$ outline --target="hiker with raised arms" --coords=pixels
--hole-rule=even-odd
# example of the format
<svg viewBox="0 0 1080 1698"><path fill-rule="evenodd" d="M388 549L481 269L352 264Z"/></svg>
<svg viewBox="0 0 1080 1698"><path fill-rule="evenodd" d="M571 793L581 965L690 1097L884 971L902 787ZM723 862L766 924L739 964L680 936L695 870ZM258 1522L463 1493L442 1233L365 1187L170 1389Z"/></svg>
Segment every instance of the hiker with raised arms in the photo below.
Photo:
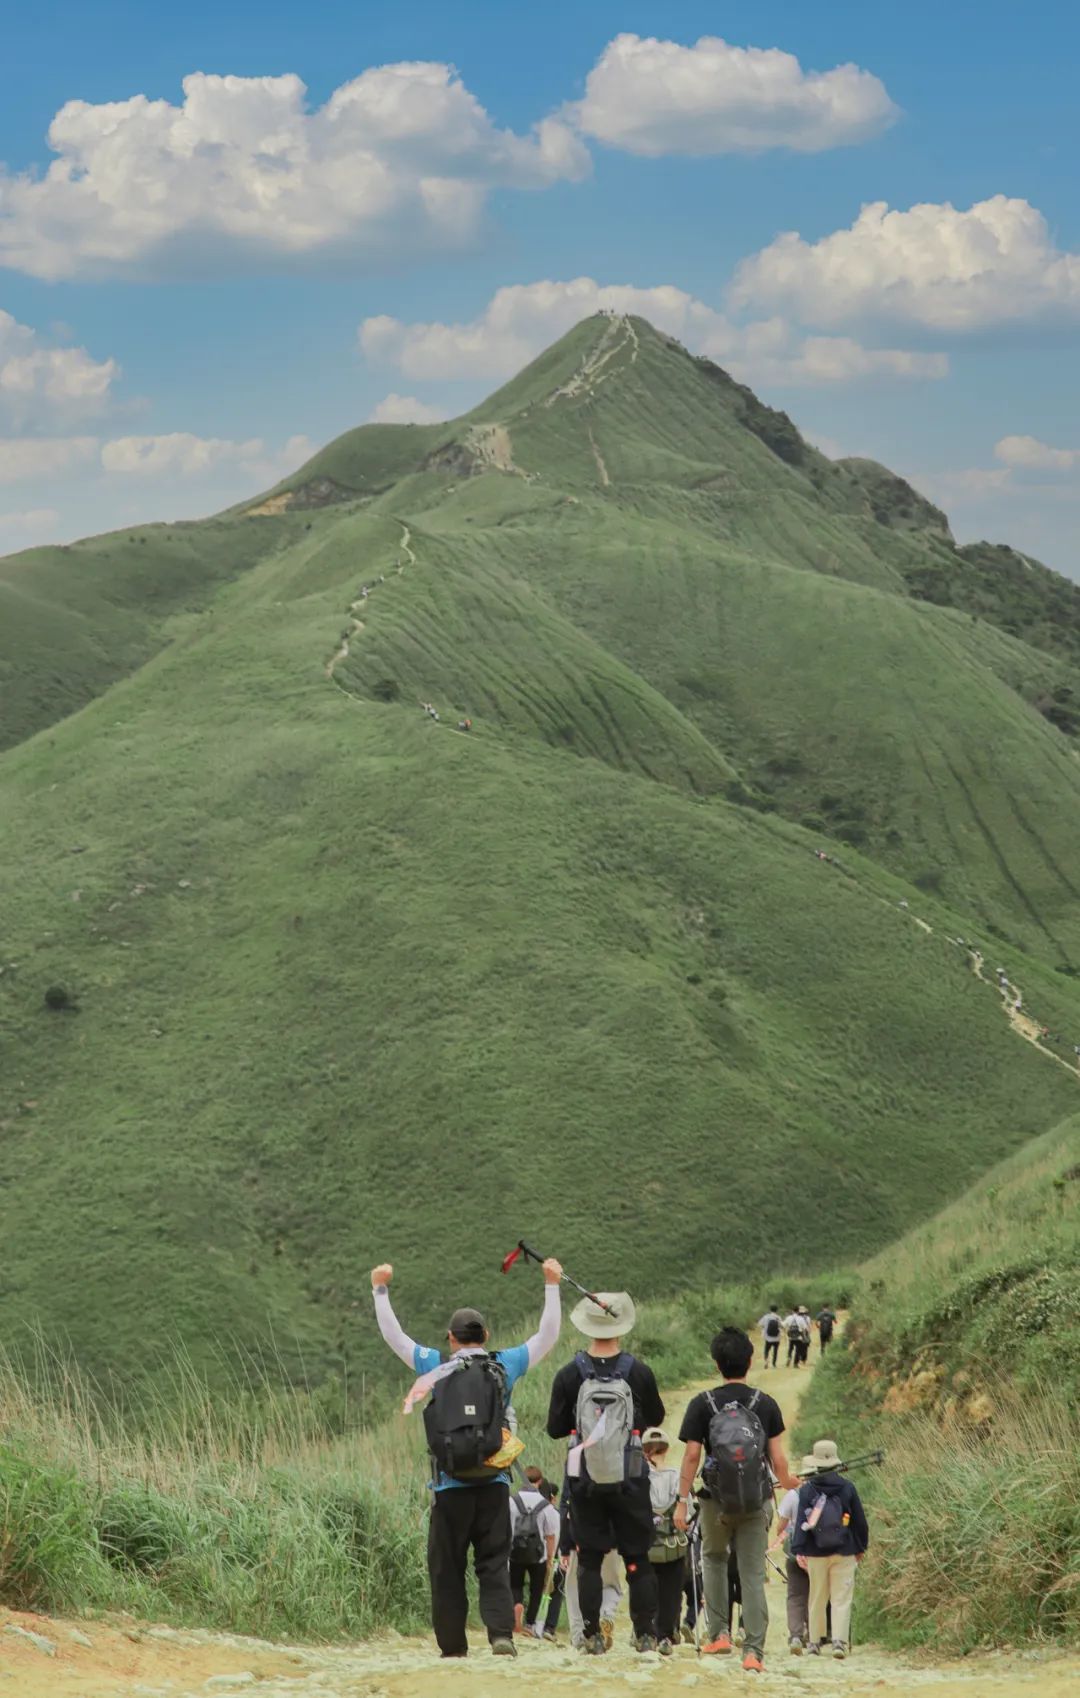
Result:
<svg viewBox="0 0 1080 1698"><path fill-rule="evenodd" d="M388 1290L394 1269L387 1263L375 1267L371 1275L377 1323L385 1342L418 1377L405 1402L406 1413L429 1391L424 1421L433 1467L433 1494L428 1537L428 1560L433 1628L443 1658L465 1657L468 1650L466 1577L470 1547L479 1587L479 1608L494 1655L517 1656L513 1640L514 1612L509 1569L512 1536L508 1467L522 1448L507 1426L507 1406L515 1382L554 1349L561 1325L560 1263L550 1258L543 1263L545 1298L539 1329L526 1343L491 1353L487 1349L489 1334L482 1317L474 1308L459 1308L451 1315L447 1330L447 1352L418 1344L404 1333L391 1307Z"/></svg>
<svg viewBox="0 0 1080 1698"><path fill-rule="evenodd" d="M769 1395L746 1384L754 1354L752 1342L743 1330L726 1326L712 1340L711 1355L722 1377L722 1384L691 1399L678 1435L685 1445L675 1526L682 1531L687 1526L689 1495L704 1456L703 1489L699 1495L703 1577L708 1638L702 1649L704 1655L730 1654L733 1648L728 1621L728 1548L734 1546L741 1581L744 1640L743 1669L762 1673L768 1614L765 1590L765 1567L772 1507L772 1474L785 1489L797 1489L802 1483L790 1468L782 1436L786 1427L779 1406Z"/></svg>
<svg viewBox="0 0 1080 1698"><path fill-rule="evenodd" d="M648 1469L639 1437L646 1428L660 1425L665 1412L652 1370L621 1346L636 1321L634 1303L625 1291L582 1298L571 1313L571 1323L591 1343L558 1373L553 1383L547 1425L550 1438L573 1438L567 1461L571 1521L577 1557L579 1601L585 1637L581 1648L587 1654L602 1655L607 1648L600 1630L603 1558L616 1549L625 1563L635 1650L644 1653L657 1651L657 1581L648 1555L655 1536Z"/></svg>

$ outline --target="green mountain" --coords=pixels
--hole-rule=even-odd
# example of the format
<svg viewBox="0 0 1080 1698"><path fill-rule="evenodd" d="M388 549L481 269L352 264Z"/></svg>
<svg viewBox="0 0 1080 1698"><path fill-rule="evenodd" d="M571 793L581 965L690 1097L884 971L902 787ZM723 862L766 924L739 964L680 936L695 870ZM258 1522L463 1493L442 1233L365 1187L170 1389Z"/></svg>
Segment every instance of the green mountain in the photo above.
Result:
<svg viewBox="0 0 1080 1698"><path fill-rule="evenodd" d="M1022 605L987 555L956 549L943 516L882 467L826 460L748 390L636 319L588 319L476 411L447 425L356 429L257 502L205 523L151 528L0 561L0 581L19 621L3 622L0 862L9 872L1 955L0 1220L6 1246L2 1318L37 1321L98 1371L151 1371L179 1336L204 1367L275 1341L286 1372L313 1378L376 1361L365 1297L367 1267L395 1258L407 1320L430 1332L459 1291L515 1321L535 1296L527 1279L497 1280L499 1256L525 1233L592 1279L653 1291L872 1253L1076 1104L1080 911L1071 860L1080 814L1078 756L1059 714L1080 679L1061 629L1062 580L1032 565ZM1024 1043L957 938L991 949L1060 1045ZM77 1011L45 1007L50 986L76 999Z"/></svg>

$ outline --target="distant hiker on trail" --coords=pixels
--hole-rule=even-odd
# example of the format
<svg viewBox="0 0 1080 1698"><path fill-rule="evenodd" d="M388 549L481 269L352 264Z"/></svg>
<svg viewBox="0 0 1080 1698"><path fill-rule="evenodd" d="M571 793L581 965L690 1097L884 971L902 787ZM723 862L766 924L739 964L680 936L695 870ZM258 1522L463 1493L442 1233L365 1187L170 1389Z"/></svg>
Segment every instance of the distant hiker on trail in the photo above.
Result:
<svg viewBox="0 0 1080 1698"><path fill-rule="evenodd" d="M678 1436L685 1442L675 1527L686 1530L689 1495L704 1454L703 1489L700 1511L704 1588L708 1641L702 1648L705 1655L730 1654L732 1647L729 1625L728 1548L734 1546L741 1581L743 1626L745 1633L743 1669L762 1673L768 1613L765 1591L765 1563L772 1506L772 1473L787 1490L801 1483L790 1469L783 1440L784 1422L779 1406L769 1395L746 1384L753 1357L753 1345L746 1332L728 1326L713 1337L711 1353L723 1383L691 1399Z"/></svg>
<svg viewBox="0 0 1080 1698"><path fill-rule="evenodd" d="M374 1304L380 1332L391 1349L418 1377L406 1400L406 1411L430 1391L423 1421L433 1462L433 1494L428 1533L428 1563L435 1637L444 1658L464 1657L468 1653L466 1575L470 1546L479 1587L479 1608L494 1654L516 1656L513 1640L514 1613L509 1574L511 1536L508 1465L521 1448L507 1427L506 1410L514 1383L555 1348L561 1324L560 1264L552 1258L544 1262L545 1300L539 1329L526 1343L489 1354L487 1327L477 1310L461 1307L451 1315L447 1331L448 1354L417 1344L404 1333L391 1307L388 1290L393 1271L388 1263L372 1269Z"/></svg>
<svg viewBox="0 0 1080 1698"><path fill-rule="evenodd" d="M660 1427L651 1427L642 1435L642 1447L650 1469L649 1480L655 1531L649 1557L656 1578L658 1597L657 1623L660 1655L671 1655L678 1640L683 1587L689 1538L686 1532L677 1530L674 1525L674 1515L679 1493L679 1472L667 1462L671 1441Z"/></svg>
<svg viewBox="0 0 1080 1698"><path fill-rule="evenodd" d="M597 1294L601 1302L585 1297L572 1310L570 1323L592 1343L557 1373L552 1388L547 1427L550 1438L576 1437L567 1458L570 1513L578 1565L578 1588L585 1638L582 1648L587 1654L602 1655L606 1648L600 1629L603 1557L616 1549L625 1561L635 1649L643 1653L657 1650L657 1584L649 1558L654 1532L648 1468L638 1436L645 1428L661 1424L665 1412L651 1368L622 1348L622 1339L635 1325L635 1307L627 1292Z"/></svg>
<svg viewBox="0 0 1080 1698"><path fill-rule="evenodd" d="M773 1303L769 1309L759 1320L758 1327L762 1334L764 1349L763 1353L764 1367L769 1368L771 1355L773 1368L778 1366L778 1353L782 1330L782 1324L777 1305Z"/></svg>
<svg viewBox="0 0 1080 1698"><path fill-rule="evenodd" d="M783 1328L787 1341L786 1367L799 1366L801 1361L801 1347L804 1340L804 1329L801 1309L794 1308L784 1317Z"/></svg>
<svg viewBox="0 0 1080 1698"><path fill-rule="evenodd" d="M458 721L457 730L464 732L471 732L472 726L472 722L470 718L465 718Z"/></svg>
<svg viewBox="0 0 1080 1698"><path fill-rule="evenodd" d="M812 1325L809 1310L805 1305L800 1305L797 1311L801 1329L801 1335L796 1362L797 1367L805 1364L808 1358L812 1335Z"/></svg>
<svg viewBox="0 0 1080 1698"><path fill-rule="evenodd" d="M534 1633L543 1596L552 1574L559 1539L560 1521L558 1510L552 1505L543 1474L539 1467L531 1466L524 1471L529 1485L510 1496L511 1529L510 1582L514 1605L515 1633ZM529 1597L527 1610L523 1599L527 1582Z"/></svg>
<svg viewBox="0 0 1080 1698"><path fill-rule="evenodd" d="M818 1440L813 1447L813 1464L818 1471L800 1487L790 1549L797 1563L809 1573L809 1653L817 1656L826 1634L826 1610L831 1605L833 1655L840 1659L847 1655L857 1563L868 1548L869 1532L860 1496L851 1480L835 1471L842 1463L836 1446L832 1440Z"/></svg>
<svg viewBox="0 0 1080 1698"><path fill-rule="evenodd" d="M815 1319L819 1335L819 1351L823 1354L832 1339L837 1317L835 1312L826 1303L818 1313Z"/></svg>

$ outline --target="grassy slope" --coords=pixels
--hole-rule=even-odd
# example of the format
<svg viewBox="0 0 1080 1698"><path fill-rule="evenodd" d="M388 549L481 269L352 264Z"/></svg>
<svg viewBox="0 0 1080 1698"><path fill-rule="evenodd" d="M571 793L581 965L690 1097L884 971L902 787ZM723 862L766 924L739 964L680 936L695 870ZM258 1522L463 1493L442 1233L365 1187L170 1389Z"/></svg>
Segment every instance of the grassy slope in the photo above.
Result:
<svg viewBox="0 0 1080 1698"><path fill-rule="evenodd" d="M887 1471L859 1476L872 1510L875 1540L866 1576L870 1614L863 1627L908 1643L943 1642L952 1650L1046 1636L1075 1639L1080 1630L1080 1504L1074 1469L1080 1437L1080 1330L1075 1296L1080 1269L1080 1116L1073 1116L992 1170L969 1192L866 1264L847 1336L816 1375L800 1423L803 1442L832 1431L850 1454L884 1442L890 1451Z"/></svg>
<svg viewBox="0 0 1080 1698"><path fill-rule="evenodd" d="M151 1362L180 1333L205 1360L213 1343L252 1345L270 1317L294 1373L300 1333L311 1374L367 1358L349 1306L367 1264L388 1252L409 1270L402 1291L418 1327L436 1328L449 1290L517 1307L485 1269L526 1228L578 1261L595 1261L597 1176L618 1165L607 1278L658 1291L715 1278L718 1226L727 1258L764 1271L777 1259L864 1254L1065 1111L1076 1083L1016 1039L944 935L971 926L939 897L926 909L941 934L926 938L894 907L905 886L853 855L851 880L813 858L814 837L726 802L747 749L793 743L824 763L832 725L866 721L864 767L877 770L892 714L921 690L935 705L934 737L967 774L977 723L989 723L1011 785L1031 785L1036 816L1049 787L1072 820L1068 746L1005 688L998 632L980 661L979 631L891 596L906 538L863 519L817 455L790 467L718 402L724 386L660 337L615 349L595 396L544 401L609 332L592 321L456 430L458 443L514 412L509 451L532 475L401 469L454 446L455 430L353 432L317 459L318 475L368 497L275 518L226 520L229 558L249 563L169 649L72 718L4 756L0 857L24 869L10 912L0 990L10 1059L0 1109L6 1319L39 1316L97 1369ZM1066 1030L1079 1016L1049 946L1019 966L1029 1000ZM977 843L962 862L965 895L1010 922L1007 878L993 886ZM375 586L333 682L323 667L362 582ZM847 706L836 678L867 649L883 664ZM472 739L421 718L417 698L477 719ZM46 1015L40 997L52 981L79 992L80 1014ZM777 1177L798 1170L800 1210L777 1209ZM378 704L372 688L389 677L402 699ZM1057 885L1039 896L1057 925ZM1027 877L1021 830L1008 845ZM824 706L794 676L809 668Z"/></svg>

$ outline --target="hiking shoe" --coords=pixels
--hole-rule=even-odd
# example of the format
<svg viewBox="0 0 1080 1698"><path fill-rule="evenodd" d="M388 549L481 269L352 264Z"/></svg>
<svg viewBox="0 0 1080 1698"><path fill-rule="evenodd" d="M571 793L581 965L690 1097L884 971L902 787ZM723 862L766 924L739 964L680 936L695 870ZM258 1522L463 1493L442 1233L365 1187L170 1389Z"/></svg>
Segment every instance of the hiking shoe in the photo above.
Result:
<svg viewBox="0 0 1080 1698"><path fill-rule="evenodd" d="M656 1638L651 1634L646 1633L636 1637L633 1642L634 1649L641 1654L655 1653L658 1647Z"/></svg>
<svg viewBox="0 0 1080 1698"><path fill-rule="evenodd" d="M816 1642L810 1642L807 1647L807 1653L812 1656L820 1656L820 1644Z"/></svg>
<svg viewBox="0 0 1080 1698"><path fill-rule="evenodd" d="M493 1655L516 1658L518 1654L517 1649L511 1638L497 1638L491 1641L491 1650Z"/></svg>
<svg viewBox="0 0 1080 1698"><path fill-rule="evenodd" d="M743 1659L742 1665L743 1671L762 1673L764 1672L764 1666L762 1658L756 1653L751 1651L747 1653Z"/></svg>
<svg viewBox="0 0 1080 1698"><path fill-rule="evenodd" d="M602 1617L599 1624L600 1635L603 1641L604 1652L610 1651L613 1643L615 1627L614 1620L609 1617Z"/></svg>
<svg viewBox="0 0 1080 1698"><path fill-rule="evenodd" d="M693 1627L688 1623L683 1623L681 1630L681 1638L684 1643L695 1644L695 1632Z"/></svg>
<svg viewBox="0 0 1080 1698"><path fill-rule="evenodd" d="M674 1647L670 1639L664 1638L659 1641L657 1648L661 1656L670 1657L673 1653Z"/></svg>
<svg viewBox="0 0 1080 1698"><path fill-rule="evenodd" d="M723 1654L730 1654L733 1648L730 1636L726 1634L721 1634L701 1647L702 1655Z"/></svg>
<svg viewBox="0 0 1080 1698"><path fill-rule="evenodd" d="M832 1648L833 1655L835 1659L844 1659L847 1655L847 1647L845 1643L841 1641L833 1641Z"/></svg>
<svg viewBox="0 0 1080 1698"><path fill-rule="evenodd" d="M606 1648L603 1638L600 1634L586 1636L579 1647L580 1652L586 1655L601 1656L605 1654Z"/></svg>
<svg viewBox="0 0 1080 1698"><path fill-rule="evenodd" d="M789 1641L789 1650L792 1655L799 1656L803 1654L805 1647L802 1638L797 1635L792 1635Z"/></svg>
<svg viewBox="0 0 1080 1698"><path fill-rule="evenodd" d="M552 1629L544 1628L541 1635L540 1635L545 1642L554 1643L558 1643L556 1631Z"/></svg>

